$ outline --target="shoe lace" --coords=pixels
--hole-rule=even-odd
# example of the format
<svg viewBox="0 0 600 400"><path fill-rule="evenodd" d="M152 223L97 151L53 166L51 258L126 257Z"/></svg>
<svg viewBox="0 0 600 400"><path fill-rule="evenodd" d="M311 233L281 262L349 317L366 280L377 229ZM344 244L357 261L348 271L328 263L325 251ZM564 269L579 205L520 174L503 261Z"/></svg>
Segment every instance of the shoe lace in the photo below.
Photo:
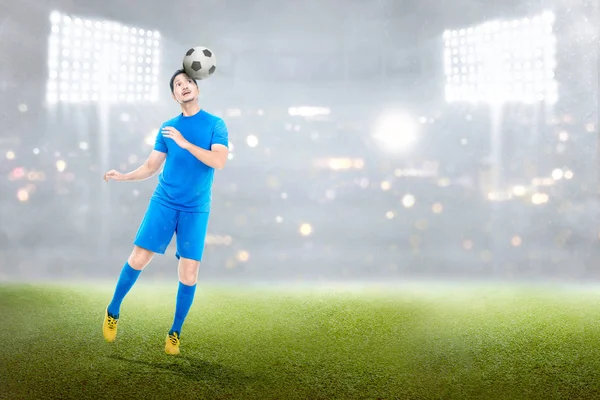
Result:
<svg viewBox="0 0 600 400"><path fill-rule="evenodd" d="M109 330L115 330L117 325L117 319L114 318L109 316L107 320L107 322Z"/></svg>
<svg viewBox="0 0 600 400"><path fill-rule="evenodd" d="M178 335L177 333L172 333L174 334L169 335L169 340L172 345L175 346L178 344L179 340Z"/></svg>

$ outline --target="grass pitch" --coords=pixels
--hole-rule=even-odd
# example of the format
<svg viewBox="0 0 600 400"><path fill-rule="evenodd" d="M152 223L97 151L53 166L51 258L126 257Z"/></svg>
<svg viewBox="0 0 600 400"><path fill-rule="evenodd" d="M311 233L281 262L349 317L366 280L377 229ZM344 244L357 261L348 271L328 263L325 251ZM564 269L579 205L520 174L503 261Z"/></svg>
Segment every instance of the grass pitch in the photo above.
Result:
<svg viewBox="0 0 600 400"><path fill-rule="evenodd" d="M101 327L104 309L112 294L113 285L78 284L0 285L0 399L13 399L263 399L600 399L600 289L488 284L426 284L356 287L259 287L198 285L195 301L182 330L182 355L175 357L164 355L164 340L172 321L175 303L176 283L163 286L137 283L123 303L117 343L104 343Z"/></svg>

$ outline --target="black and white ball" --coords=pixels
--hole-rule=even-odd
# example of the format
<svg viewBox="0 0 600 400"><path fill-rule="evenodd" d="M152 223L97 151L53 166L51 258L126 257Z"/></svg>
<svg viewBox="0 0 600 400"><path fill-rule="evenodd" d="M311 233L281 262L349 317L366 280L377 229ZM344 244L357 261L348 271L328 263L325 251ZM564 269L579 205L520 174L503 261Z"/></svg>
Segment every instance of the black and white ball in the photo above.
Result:
<svg viewBox="0 0 600 400"><path fill-rule="evenodd" d="M216 69L216 58L214 54L209 48L198 46L188 50L183 59L183 68L188 76L197 80L202 80L211 77Z"/></svg>

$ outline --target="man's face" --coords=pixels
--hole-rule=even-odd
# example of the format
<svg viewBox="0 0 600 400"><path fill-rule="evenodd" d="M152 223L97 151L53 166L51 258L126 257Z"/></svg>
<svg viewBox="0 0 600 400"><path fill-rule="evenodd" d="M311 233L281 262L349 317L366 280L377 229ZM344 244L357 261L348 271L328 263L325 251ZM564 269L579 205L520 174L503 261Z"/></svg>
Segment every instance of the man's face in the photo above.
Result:
<svg viewBox="0 0 600 400"><path fill-rule="evenodd" d="M198 88L193 80L183 73L180 73L175 79L173 83L173 96L176 101L181 104L191 102L197 100L199 92Z"/></svg>

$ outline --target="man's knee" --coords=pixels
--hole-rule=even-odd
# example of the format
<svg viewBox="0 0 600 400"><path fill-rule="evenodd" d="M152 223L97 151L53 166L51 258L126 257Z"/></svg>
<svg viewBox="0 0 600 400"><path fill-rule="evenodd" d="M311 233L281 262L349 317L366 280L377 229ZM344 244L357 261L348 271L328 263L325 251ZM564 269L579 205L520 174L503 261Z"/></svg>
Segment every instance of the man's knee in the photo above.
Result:
<svg viewBox="0 0 600 400"><path fill-rule="evenodd" d="M184 258L180 258L179 265L179 279L183 284L188 286L192 286L197 283L200 262L193 260Z"/></svg>
<svg viewBox="0 0 600 400"><path fill-rule="evenodd" d="M129 265L134 269L138 270L142 270L149 264L152 259L154 254L153 252L135 245L134 248L128 260Z"/></svg>

